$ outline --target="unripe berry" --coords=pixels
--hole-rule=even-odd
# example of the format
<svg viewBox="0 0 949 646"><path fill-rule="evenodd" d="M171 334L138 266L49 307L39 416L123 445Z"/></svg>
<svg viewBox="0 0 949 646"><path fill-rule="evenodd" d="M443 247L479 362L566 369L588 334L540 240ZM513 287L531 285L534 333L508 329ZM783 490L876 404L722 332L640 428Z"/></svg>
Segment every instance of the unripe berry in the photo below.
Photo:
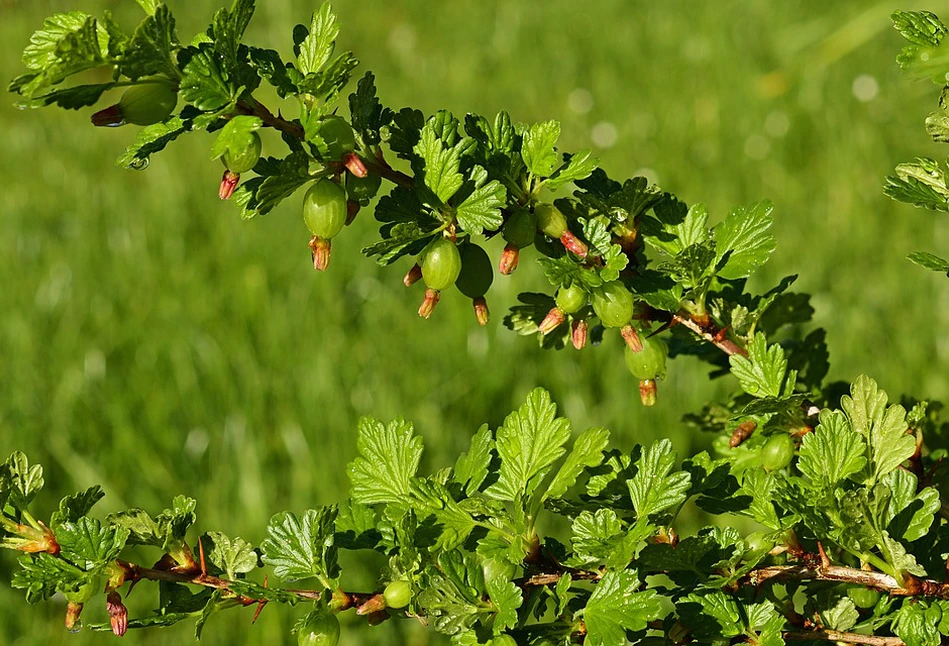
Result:
<svg viewBox="0 0 949 646"><path fill-rule="evenodd" d="M568 287L562 287L558 290L555 301L558 307L565 313L572 314L578 311L588 303L588 295L579 285L575 284Z"/></svg>
<svg viewBox="0 0 949 646"><path fill-rule="evenodd" d="M163 121L170 116L176 106L178 98L177 93L171 83L165 79L144 80L141 84L130 87L124 92L118 103L95 113L92 117L92 123L97 126L117 126L125 124L150 125Z"/></svg>
<svg viewBox="0 0 949 646"><path fill-rule="evenodd" d="M298 646L336 646L339 640L340 632L340 625L336 615L325 610L314 610L307 615L298 629L297 636Z"/></svg>
<svg viewBox="0 0 949 646"><path fill-rule="evenodd" d="M850 585L847 590L847 594L854 603L855 606L862 609L869 609L875 607L881 596L880 590L869 588L859 585Z"/></svg>
<svg viewBox="0 0 949 646"><path fill-rule="evenodd" d="M337 160L342 160L345 154L355 150L355 140L353 131L349 124L341 117L334 115L329 115L322 119L318 130L318 134L325 144L330 159Z"/></svg>
<svg viewBox="0 0 949 646"><path fill-rule="evenodd" d="M259 136L257 132L250 132L244 140L240 142L236 142L225 150L222 160L229 171L240 174L252 170L256 164L260 157L262 144Z"/></svg>
<svg viewBox="0 0 949 646"><path fill-rule="evenodd" d="M614 281L605 284L594 290L591 298L594 311L605 327L621 327L627 324L633 316L633 295L618 281Z"/></svg>
<svg viewBox="0 0 949 646"><path fill-rule="evenodd" d="M638 353L627 347L625 351L625 358L627 366L634 377L641 380L654 380L665 375L665 366L668 349L666 343L656 336L642 338L642 348Z"/></svg>
<svg viewBox="0 0 949 646"><path fill-rule="evenodd" d="M330 240L338 234L344 226L347 218L346 192L336 183L329 179L320 179L309 188L304 197L304 221L312 234L326 240Z"/></svg>
<svg viewBox="0 0 949 646"><path fill-rule="evenodd" d="M412 596L412 587L407 581L401 580L390 582L386 587L383 594L388 607L398 609L407 606L411 600Z"/></svg>
<svg viewBox="0 0 949 646"><path fill-rule="evenodd" d="M517 646L517 643L515 639L509 635L505 634L501 634L493 638L491 642L490 641L491 646Z"/></svg>
<svg viewBox="0 0 949 646"><path fill-rule="evenodd" d="M455 283L461 271L462 263L460 253L456 244L444 237L438 236L423 250L421 266L423 279L426 285L431 289L439 291L446 289Z"/></svg>
<svg viewBox="0 0 949 646"><path fill-rule="evenodd" d="M795 446L794 441L788 433L782 431L771 435L761 449L761 465L768 471L772 471L784 468L792 461L794 454Z"/></svg>
<svg viewBox="0 0 949 646"><path fill-rule="evenodd" d="M535 208L535 213L537 220L537 226L547 236L554 239L559 239L567 231L567 222L566 218L560 210L552 204L544 203L538 203Z"/></svg>

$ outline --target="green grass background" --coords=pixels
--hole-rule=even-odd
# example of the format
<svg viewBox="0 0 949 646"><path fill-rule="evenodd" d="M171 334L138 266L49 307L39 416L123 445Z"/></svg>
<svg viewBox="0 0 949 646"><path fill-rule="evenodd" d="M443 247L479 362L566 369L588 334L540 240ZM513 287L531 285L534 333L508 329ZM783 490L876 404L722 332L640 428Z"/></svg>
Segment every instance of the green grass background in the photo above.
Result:
<svg viewBox="0 0 949 646"><path fill-rule="evenodd" d="M121 171L112 162L134 135L134 128L93 129L89 110L18 112L10 95L0 108L0 454L22 449L46 467L47 489L37 503L47 513L61 496L100 482L107 492L102 513L133 505L159 512L178 492L198 498L200 530L217 529L259 544L271 513L333 502L346 494L345 464L355 453L354 430L360 415L412 419L426 441L425 467L448 465L482 421L497 425L534 385L547 387L578 430L592 424L608 426L620 447L669 435L682 455L708 443L689 433L679 418L735 384L709 381L701 365L677 359L654 410L642 409L617 338L581 352L544 353L502 327L500 320L517 293L546 284L529 261L511 278L498 277L490 299L494 320L478 329L465 299L449 294L429 322L415 315L422 290L401 287L407 263L381 270L357 252L375 236L368 211L334 245L333 263L325 276L312 271L296 197L259 221L244 222L215 196L221 167L207 160L211 136L196 133L156 157L147 172ZM946 397L949 282L906 262L905 253L919 249L947 253L949 226L944 217L893 203L881 194L882 179L897 162L921 154L941 156L921 127L939 89L902 79L893 59L902 42L886 18L893 9L919 7L918 2L711 2L458 0L448 3L363 0L335 3L343 28L339 47L351 49L376 76L381 98L389 105L492 114L503 108L522 121L559 118L567 151L592 146L592 133L615 129L615 144L597 152L615 178L643 172L690 203L704 201L717 221L733 206L769 197L776 203L778 250L752 287L764 290L786 274L801 274L795 289L812 293L816 324L827 327L834 379L870 373L892 394ZM110 9L128 26L140 16L133 1L0 1L0 78L20 73L19 55L31 32L53 11ZM17 590L0 586L0 641L11 644L102 644L114 638L106 634L66 634L60 601L28 608ZM251 611L231 611L211 618L203 641L213 644L278 644L302 610L270 607L250 629ZM262 0L249 34L251 41L287 52L292 24L307 20L316 3ZM438 644L434 633L391 622L371 630L347 624L343 644ZM223 2L172 2L182 39L190 38ZM177 644L191 640L191 625L128 635L124 643ZM133 610L145 611L156 593L143 583L129 599ZM9 582L16 555L0 554L0 578ZM588 91L589 111L577 110L577 90ZM351 588L375 583L356 569ZM87 620L103 620L104 609L89 607ZM879 90L864 102L853 89ZM946 2L925 5L949 15Z"/></svg>

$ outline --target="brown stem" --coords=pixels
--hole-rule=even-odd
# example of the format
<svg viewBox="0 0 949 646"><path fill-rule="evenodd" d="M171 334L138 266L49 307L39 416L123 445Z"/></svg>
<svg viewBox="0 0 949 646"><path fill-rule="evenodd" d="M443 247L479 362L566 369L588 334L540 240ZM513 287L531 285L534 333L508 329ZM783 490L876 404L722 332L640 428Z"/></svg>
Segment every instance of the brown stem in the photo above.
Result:
<svg viewBox="0 0 949 646"><path fill-rule="evenodd" d="M676 324L680 324L687 328L708 342L714 345L730 356L733 355L748 356L747 351L723 335L712 325L703 326L689 317L676 313L671 315L671 320Z"/></svg>
<svg viewBox="0 0 949 646"><path fill-rule="evenodd" d="M845 582L874 588L888 593L893 596L934 597L942 599L949 599L949 583L943 583L930 579L919 580L911 577L907 586L902 585L893 577L884 573L831 565L802 565L770 566L754 570L747 575L747 584L758 586L772 580L812 580Z"/></svg>
<svg viewBox="0 0 949 646"><path fill-rule="evenodd" d="M907 646L899 637L882 637L830 630L808 630L806 631L788 631L783 633L784 640L821 640L834 641L853 644L864 644L870 646Z"/></svg>

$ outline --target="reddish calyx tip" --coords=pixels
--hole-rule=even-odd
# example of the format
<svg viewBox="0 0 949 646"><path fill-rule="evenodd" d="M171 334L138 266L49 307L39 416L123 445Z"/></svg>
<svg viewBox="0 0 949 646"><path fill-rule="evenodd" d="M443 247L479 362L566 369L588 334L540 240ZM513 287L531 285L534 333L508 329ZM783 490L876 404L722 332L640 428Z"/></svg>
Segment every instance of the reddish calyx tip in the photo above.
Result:
<svg viewBox="0 0 949 646"><path fill-rule="evenodd" d="M655 380L651 379L639 381L639 390L642 403L645 406L655 406L657 399L657 384Z"/></svg>
<svg viewBox="0 0 949 646"><path fill-rule="evenodd" d="M583 258L587 257L588 251L588 247L568 230L563 233L559 240L567 250Z"/></svg>
<svg viewBox="0 0 949 646"><path fill-rule="evenodd" d="M229 200L239 183L240 179L240 175L229 170L225 170L222 177L219 189L219 197L223 200Z"/></svg>
<svg viewBox="0 0 949 646"><path fill-rule="evenodd" d="M476 317L480 326L485 326L489 322L490 314L485 298L483 296L473 299L473 305Z"/></svg>
<svg viewBox="0 0 949 646"><path fill-rule="evenodd" d="M572 331L571 338L574 348L580 351L586 345L588 337L588 325L586 321L581 319L582 320L575 320L572 324Z"/></svg>
<svg viewBox="0 0 949 646"><path fill-rule="evenodd" d="M80 619L80 616L83 609L83 604L81 603L69 601L67 604L65 619L65 625L66 629L72 631L76 626Z"/></svg>
<svg viewBox="0 0 949 646"><path fill-rule="evenodd" d="M423 301L418 312L419 316L428 319L434 310L440 299L440 292L427 287Z"/></svg>
<svg viewBox="0 0 949 646"><path fill-rule="evenodd" d="M114 104L95 113L91 116L91 121L94 126L101 127L116 127L124 125L125 121L124 115L118 103Z"/></svg>
<svg viewBox="0 0 949 646"><path fill-rule="evenodd" d="M128 624L128 610L124 605L118 592L113 590L108 593L107 600L107 610L110 617L110 623L113 633L117 636L122 636L127 632Z"/></svg>
<svg viewBox="0 0 949 646"><path fill-rule="evenodd" d="M621 333L627 345L632 351L637 353L643 351L643 343L638 333L632 325L627 324L621 328Z"/></svg>
<svg viewBox="0 0 949 646"><path fill-rule="evenodd" d="M422 273L420 265L417 262L405 275L403 278L403 283L406 287L410 287L419 281L422 277Z"/></svg>
<svg viewBox="0 0 949 646"><path fill-rule="evenodd" d="M509 242L505 247L502 253L499 264L499 272L503 275L510 275L517 268L519 260L519 248Z"/></svg>
<svg viewBox="0 0 949 646"><path fill-rule="evenodd" d="M357 215L360 210L361 206L358 201L348 200L347 203L347 216L345 222L346 226L350 225L355 219Z"/></svg>
<svg viewBox="0 0 949 646"><path fill-rule="evenodd" d="M344 155L343 159L343 163L347 170L355 176L361 178L365 178L368 174L368 170L364 162L353 150Z"/></svg>
<svg viewBox="0 0 949 646"><path fill-rule="evenodd" d="M314 268L321 271L325 270L328 266L331 254L331 240L325 239L318 236L313 236L309 243L310 250L311 250Z"/></svg>
<svg viewBox="0 0 949 646"><path fill-rule="evenodd" d="M383 610L387 607L387 603L383 594L375 594L356 608L356 615L369 615Z"/></svg>
<svg viewBox="0 0 949 646"><path fill-rule="evenodd" d="M566 314L560 308L556 306L550 310L543 321L539 324L538 331L543 335L547 335L561 325L566 319Z"/></svg>

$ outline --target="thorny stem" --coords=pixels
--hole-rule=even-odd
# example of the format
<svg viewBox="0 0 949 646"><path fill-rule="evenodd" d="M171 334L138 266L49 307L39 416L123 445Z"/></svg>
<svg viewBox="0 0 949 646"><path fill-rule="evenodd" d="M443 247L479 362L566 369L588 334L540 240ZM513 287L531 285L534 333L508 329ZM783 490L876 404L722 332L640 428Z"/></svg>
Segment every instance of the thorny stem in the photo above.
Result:
<svg viewBox="0 0 949 646"><path fill-rule="evenodd" d="M823 640L839 642L849 644L862 644L870 646L906 646L905 642L898 637L881 637L856 633L826 630L802 631L788 631L783 633L784 640Z"/></svg>
<svg viewBox="0 0 949 646"><path fill-rule="evenodd" d="M901 585L896 578L885 573L840 566L826 565L810 565L805 563L798 565L770 566L754 570L747 575L746 583L759 587L769 581L794 580L810 580L844 582L874 588L894 596L915 597L933 597L941 599L949 599L949 583L943 583L930 579L921 579L910 577L905 585Z"/></svg>

